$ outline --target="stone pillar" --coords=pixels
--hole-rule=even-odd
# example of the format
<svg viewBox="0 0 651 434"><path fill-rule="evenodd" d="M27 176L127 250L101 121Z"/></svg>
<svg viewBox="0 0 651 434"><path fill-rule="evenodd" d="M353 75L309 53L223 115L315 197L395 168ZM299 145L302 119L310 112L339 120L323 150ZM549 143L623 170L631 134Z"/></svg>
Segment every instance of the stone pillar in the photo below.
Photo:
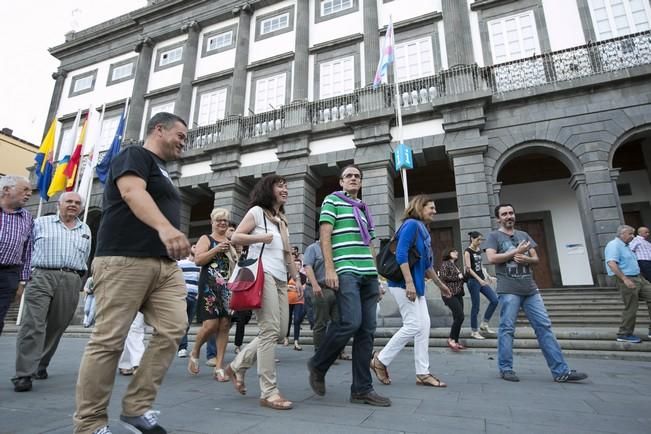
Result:
<svg viewBox="0 0 651 434"><path fill-rule="evenodd" d="M576 191L584 231L587 235L586 243L594 282L601 286L612 284L607 276L604 260L604 250L607 243L615 237L617 228L624 220L616 184L619 173L618 169L609 169L605 163L602 167L587 167L583 173L573 174L570 183L572 189Z"/></svg>
<svg viewBox="0 0 651 434"><path fill-rule="evenodd" d="M298 1L296 4L296 15L295 46L293 88L293 101L307 100L308 96L308 82L309 78L308 74L309 56L309 25L310 21L309 16L309 1Z"/></svg>
<svg viewBox="0 0 651 434"><path fill-rule="evenodd" d="M373 82L375 73L380 59L379 36L378 10L376 1L365 0L363 3L364 29L364 64L365 72L364 81L365 85L369 85Z"/></svg>
<svg viewBox="0 0 651 434"><path fill-rule="evenodd" d="M228 113L232 115L245 115L245 101L247 72L246 68L248 64L251 16L253 12L252 6L248 4L234 11L234 14L239 17L238 26L238 33L236 47L235 58L232 82L231 99L231 106Z"/></svg>
<svg viewBox="0 0 651 434"><path fill-rule="evenodd" d="M55 80L55 84L51 99L50 107L49 107L44 129L43 136L44 138L47 133L49 129L50 125L55 118L60 102L66 77L68 72L60 67L57 71L52 74L52 78Z"/></svg>
<svg viewBox="0 0 651 434"><path fill-rule="evenodd" d="M467 65L475 63L472 45L468 6L466 1L452 0L442 0L442 11L445 33L445 40L448 64L448 69L458 65Z"/></svg>
<svg viewBox="0 0 651 434"><path fill-rule="evenodd" d="M210 185L211 190L214 192L214 208L220 207L228 209L231 214L231 220L239 224L248 210L249 195L251 188L242 182L239 178L227 176L225 182ZM215 173L216 177L219 177L220 173Z"/></svg>
<svg viewBox="0 0 651 434"><path fill-rule="evenodd" d="M471 231L478 231L486 235L492 230L491 221L491 210L488 187L485 171L484 152L488 149L486 145L467 148L451 150L447 153L452 159L455 178L455 184L461 237L462 241L467 238L467 233Z"/></svg>
<svg viewBox="0 0 651 434"><path fill-rule="evenodd" d="M124 137L125 142L135 142L139 140L140 131L143 119L145 102L145 94L147 90L151 64L154 43L152 39L148 37L144 37L140 43L135 47L135 51L139 53L136 68L132 93L129 104L129 111L126 124L126 129Z"/></svg>
<svg viewBox="0 0 651 434"><path fill-rule="evenodd" d="M175 102L174 113L186 121L188 125L192 125L192 121L188 118L190 117L192 93L192 82L194 79L196 67L198 44L200 28L199 24L195 20L185 24L181 28L182 32L187 32L188 36L183 49L183 67L180 85Z"/></svg>
<svg viewBox="0 0 651 434"><path fill-rule="evenodd" d="M195 196L184 191L181 191L181 207L180 211L181 215L180 222L180 231L184 233L187 236L189 236L190 230L191 215L192 207L196 202L196 198Z"/></svg>

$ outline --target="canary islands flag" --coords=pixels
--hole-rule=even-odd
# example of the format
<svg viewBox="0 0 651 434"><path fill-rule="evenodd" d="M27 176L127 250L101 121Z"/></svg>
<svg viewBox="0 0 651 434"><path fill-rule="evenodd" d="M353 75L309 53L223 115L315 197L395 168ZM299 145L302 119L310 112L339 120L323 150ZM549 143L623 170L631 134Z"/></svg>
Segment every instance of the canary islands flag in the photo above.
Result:
<svg viewBox="0 0 651 434"><path fill-rule="evenodd" d="M39 196L46 201L49 199L48 192L49 186L52 180L53 168L54 148L57 120L54 119L35 156L35 173L37 177L37 187L39 191Z"/></svg>

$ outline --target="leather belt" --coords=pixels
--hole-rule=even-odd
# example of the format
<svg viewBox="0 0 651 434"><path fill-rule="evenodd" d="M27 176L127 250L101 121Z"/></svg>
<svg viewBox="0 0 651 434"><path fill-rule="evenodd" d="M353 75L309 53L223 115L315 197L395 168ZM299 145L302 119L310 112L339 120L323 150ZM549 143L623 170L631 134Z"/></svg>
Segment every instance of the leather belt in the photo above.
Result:
<svg viewBox="0 0 651 434"><path fill-rule="evenodd" d="M70 272L78 274L82 278L85 273L85 271L81 270L77 270L66 267L56 268L36 267L35 268L44 270L57 271Z"/></svg>

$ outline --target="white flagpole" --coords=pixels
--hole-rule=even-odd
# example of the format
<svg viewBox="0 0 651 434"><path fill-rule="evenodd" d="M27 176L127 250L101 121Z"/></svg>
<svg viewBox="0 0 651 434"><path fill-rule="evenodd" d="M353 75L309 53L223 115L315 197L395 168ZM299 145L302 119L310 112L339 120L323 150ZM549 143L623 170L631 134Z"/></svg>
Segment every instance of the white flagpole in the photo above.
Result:
<svg viewBox="0 0 651 434"><path fill-rule="evenodd" d="M89 202L92 192L92 187L94 178L94 174L93 172L97 163L96 159L99 153L99 141L101 134L105 112L105 104L103 104L98 122L98 126L91 143L93 147L89 156L90 160L90 164L87 164L83 171L89 170L91 172L89 176L87 176L88 180L85 187L87 187L84 202L84 211L83 222L86 223L89 210Z"/></svg>
<svg viewBox="0 0 651 434"><path fill-rule="evenodd" d="M75 183L73 191L78 191L81 178L80 174L81 164L83 160L84 154L84 150L87 146L89 142L88 138L89 136L89 127L91 126L91 122L93 117L94 106L91 104L89 107L88 114L85 122L86 128L84 140L82 147L80 158L80 162L76 170L77 171L76 176Z"/></svg>
<svg viewBox="0 0 651 434"><path fill-rule="evenodd" d="M396 103L396 111L398 126L398 144L402 143L403 131L402 114L401 105L402 101L401 99L397 77L396 64L395 39L394 32L392 32L391 39L392 37L393 51L393 56L394 56L392 64L395 93ZM403 189L405 210L408 207L409 199L407 180L407 170L403 168L400 170ZM393 31L392 17L390 14L390 23Z"/></svg>

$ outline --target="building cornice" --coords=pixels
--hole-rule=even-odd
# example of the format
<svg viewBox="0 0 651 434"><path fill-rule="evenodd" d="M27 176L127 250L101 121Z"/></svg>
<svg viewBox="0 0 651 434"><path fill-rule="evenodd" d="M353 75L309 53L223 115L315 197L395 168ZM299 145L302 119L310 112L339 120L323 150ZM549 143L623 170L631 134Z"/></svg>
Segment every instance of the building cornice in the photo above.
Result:
<svg viewBox="0 0 651 434"><path fill-rule="evenodd" d="M364 39L364 35L361 32L356 34L350 35L340 38L332 40L317 44L309 48L309 53L314 54L325 51L338 48L360 42Z"/></svg>
<svg viewBox="0 0 651 434"><path fill-rule="evenodd" d="M202 84L206 82L214 81L233 76L234 68L229 68L229 69L210 74L199 77L192 81L192 86Z"/></svg>
<svg viewBox="0 0 651 434"><path fill-rule="evenodd" d="M408 30L415 27L419 27L429 22L433 23L442 19L442 12L431 12L423 15L394 23L394 33ZM380 29L380 35L385 35L387 30L388 26L384 26L384 27Z"/></svg>
<svg viewBox="0 0 651 434"><path fill-rule="evenodd" d="M276 64L288 61L293 60L294 56L294 52L287 52L278 55L260 60L249 64L246 69L249 70L254 70L272 66Z"/></svg>
<svg viewBox="0 0 651 434"><path fill-rule="evenodd" d="M476 0L470 5L470 9L473 11L491 8L493 7L514 2L518 0Z"/></svg>

